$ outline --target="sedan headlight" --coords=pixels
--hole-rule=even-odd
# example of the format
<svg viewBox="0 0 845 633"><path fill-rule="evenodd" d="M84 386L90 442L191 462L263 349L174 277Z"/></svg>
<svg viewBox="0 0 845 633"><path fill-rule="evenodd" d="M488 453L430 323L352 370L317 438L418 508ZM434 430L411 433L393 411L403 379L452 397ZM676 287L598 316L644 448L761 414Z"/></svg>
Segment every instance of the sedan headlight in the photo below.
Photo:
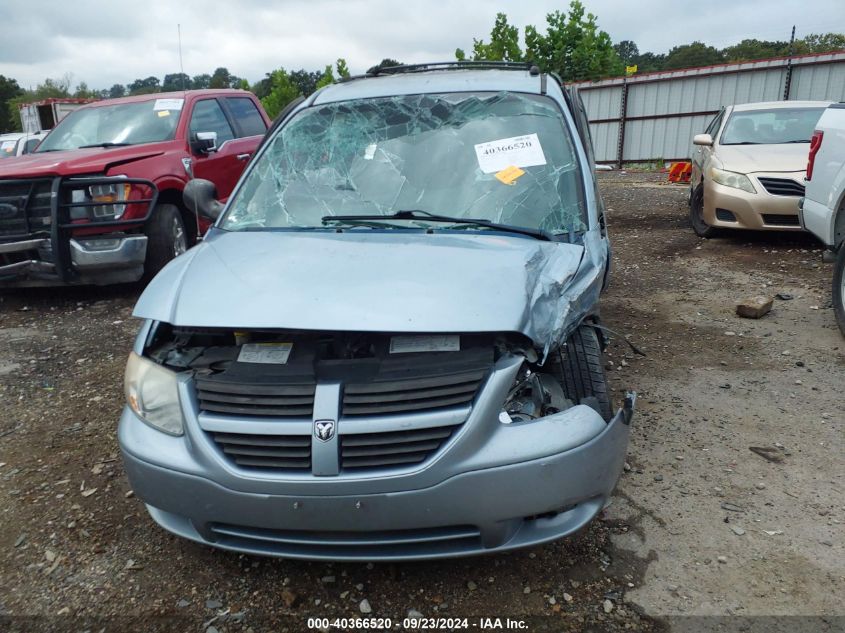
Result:
<svg viewBox="0 0 845 633"><path fill-rule="evenodd" d="M177 374L133 352L130 354L126 369L125 380L125 392L128 405L140 418L152 427L172 435L181 435L183 431L183 422L177 386Z"/></svg>
<svg viewBox="0 0 845 633"><path fill-rule="evenodd" d="M714 182L728 187L735 188L751 193L757 193L752 183L746 175L713 167L711 169L711 176Z"/></svg>

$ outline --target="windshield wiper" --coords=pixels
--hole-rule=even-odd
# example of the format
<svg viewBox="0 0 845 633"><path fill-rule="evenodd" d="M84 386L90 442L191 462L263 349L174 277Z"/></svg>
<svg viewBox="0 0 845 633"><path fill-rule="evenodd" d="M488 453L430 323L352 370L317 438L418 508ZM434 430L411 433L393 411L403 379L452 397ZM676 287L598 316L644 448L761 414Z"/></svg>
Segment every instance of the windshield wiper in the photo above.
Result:
<svg viewBox="0 0 845 633"><path fill-rule="evenodd" d="M796 140L781 141L781 143L785 144L802 143L810 143L810 139L794 139Z"/></svg>
<svg viewBox="0 0 845 633"><path fill-rule="evenodd" d="M521 234L545 241L552 241L553 237L546 232L539 229L501 224L484 219L454 217L434 214L420 210L401 210L391 215L360 215L326 216L322 218L323 223L330 222L367 222L389 220L422 220L479 226L511 233Z"/></svg>
<svg viewBox="0 0 845 633"><path fill-rule="evenodd" d="M118 142L104 142L102 143L98 143L86 145L79 146L78 149L87 148L104 148L117 147L128 146L132 143Z"/></svg>
<svg viewBox="0 0 845 633"><path fill-rule="evenodd" d="M350 226L358 226L370 228L382 229L386 227L401 229L406 227L394 224L389 224L373 220L384 220L391 219L391 216L363 216L359 216L325 216L321 218L323 225L331 223L337 225L344 224Z"/></svg>

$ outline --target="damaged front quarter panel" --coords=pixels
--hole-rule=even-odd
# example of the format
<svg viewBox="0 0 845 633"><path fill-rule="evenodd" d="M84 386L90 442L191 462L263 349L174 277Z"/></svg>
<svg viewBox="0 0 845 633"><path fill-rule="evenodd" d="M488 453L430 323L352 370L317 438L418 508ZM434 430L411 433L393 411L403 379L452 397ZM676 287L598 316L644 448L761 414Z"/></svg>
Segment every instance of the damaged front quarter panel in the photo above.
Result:
<svg viewBox="0 0 845 633"><path fill-rule="evenodd" d="M606 243L595 230L583 233L584 248L580 251L581 259L577 266L573 268L571 259L573 255L571 250L560 249L538 252L535 257L526 262L527 269L526 282L527 301L525 326L521 331L534 341L542 351L542 359L546 358L552 349L563 344L570 333L588 316L594 312L601 292L608 251Z"/></svg>

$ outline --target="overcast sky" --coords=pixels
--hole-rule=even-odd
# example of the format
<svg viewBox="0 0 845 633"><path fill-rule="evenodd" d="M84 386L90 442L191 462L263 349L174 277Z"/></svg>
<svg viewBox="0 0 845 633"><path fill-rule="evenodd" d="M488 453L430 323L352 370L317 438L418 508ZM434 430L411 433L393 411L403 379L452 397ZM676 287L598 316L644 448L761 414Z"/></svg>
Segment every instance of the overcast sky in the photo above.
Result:
<svg viewBox="0 0 845 633"><path fill-rule="evenodd" d="M184 68L189 75L210 73L220 65L253 83L275 67L319 69L338 57L345 57L353 73L363 71L386 56L405 62L452 60L456 46L471 50L473 37L487 39L497 11L504 11L520 30L527 24L542 26L549 11L566 9L569 0L501 0L497 3L486 0L41 0L0 0L0 74L17 79L23 87L33 87L47 77L57 78L71 72L73 86L84 80L91 88L104 88L152 75L159 77L179 70L176 24L181 24ZM588 10L598 15L599 26L615 40L633 39L642 51L665 52L674 46L698 39L720 48L745 38L788 40L792 23L796 24L798 37L814 32L845 32L845 0L710 0L704 3L673 0L583 0Z"/></svg>

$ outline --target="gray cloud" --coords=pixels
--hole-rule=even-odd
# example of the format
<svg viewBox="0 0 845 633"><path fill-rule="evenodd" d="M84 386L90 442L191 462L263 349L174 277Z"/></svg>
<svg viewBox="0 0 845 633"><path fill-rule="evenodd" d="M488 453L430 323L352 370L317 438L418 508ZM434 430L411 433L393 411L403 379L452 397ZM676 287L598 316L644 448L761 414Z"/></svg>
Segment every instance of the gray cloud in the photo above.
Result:
<svg viewBox="0 0 845 633"><path fill-rule="evenodd" d="M562 0L532 0L528 2L491 4L488 0L407 0L400 2L385 0L203 0L120 0L45 0L34 7L31 0L1 0L0 9L3 43L0 47L0 74L16 78L22 86L33 86L47 77L59 77L71 72L74 84L84 80L91 87L105 87L152 75L159 77L179 70L176 23L181 23L185 72L191 75L210 72L221 65L253 82L275 67L318 69L343 56L356 73L388 56L407 62L451 60L456 47L471 49L473 37L487 37L497 10L506 10L513 25L544 25L546 13L568 6ZM761 39L787 39L793 21L798 25L798 35L844 29L845 13L841 0L815 0L811 3L788 0L713 1L706 3L671 3L666 0L641 0L635 3L612 0L585 0L586 8L598 16L600 25L614 40L631 39L644 51L666 52L672 46L698 39L720 47L751 36Z"/></svg>

